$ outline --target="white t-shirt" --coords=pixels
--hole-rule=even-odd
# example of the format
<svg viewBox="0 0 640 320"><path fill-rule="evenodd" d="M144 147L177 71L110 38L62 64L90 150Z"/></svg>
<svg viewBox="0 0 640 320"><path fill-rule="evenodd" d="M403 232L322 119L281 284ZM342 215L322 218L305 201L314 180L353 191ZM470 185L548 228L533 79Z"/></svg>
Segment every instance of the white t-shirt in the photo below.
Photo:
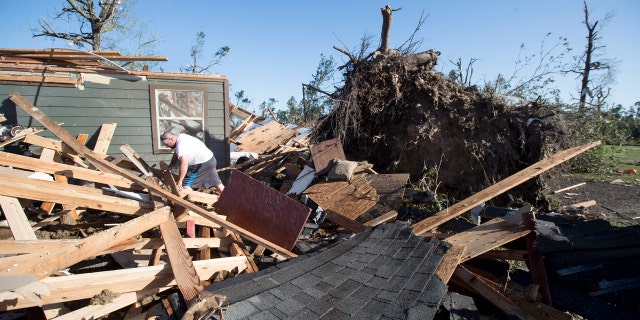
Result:
<svg viewBox="0 0 640 320"><path fill-rule="evenodd" d="M179 134L176 144L175 151L179 159L185 155L188 157L188 162L189 166L206 162L213 157L213 152L199 139L187 134Z"/></svg>

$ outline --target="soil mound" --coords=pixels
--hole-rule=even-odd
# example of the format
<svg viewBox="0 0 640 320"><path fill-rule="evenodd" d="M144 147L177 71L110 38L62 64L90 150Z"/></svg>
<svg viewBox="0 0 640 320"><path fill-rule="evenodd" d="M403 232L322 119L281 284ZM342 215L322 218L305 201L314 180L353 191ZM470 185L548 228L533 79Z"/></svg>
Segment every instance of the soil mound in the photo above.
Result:
<svg viewBox="0 0 640 320"><path fill-rule="evenodd" d="M463 199L564 148L564 131L562 118L542 103L480 92L477 88L460 86L440 73L432 71L433 65L414 65L412 59L378 55L375 59L352 61L346 67L344 87L336 92L339 102L333 111L315 127L314 138L319 141L336 137L341 139L347 156L355 160L366 160L374 165L374 169L381 173L409 173L413 183L422 182L425 187L454 199ZM494 198L492 204L506 206L518 203L540 204L544 199L542 177L537 177L513 189L509 194Z"/></svg>

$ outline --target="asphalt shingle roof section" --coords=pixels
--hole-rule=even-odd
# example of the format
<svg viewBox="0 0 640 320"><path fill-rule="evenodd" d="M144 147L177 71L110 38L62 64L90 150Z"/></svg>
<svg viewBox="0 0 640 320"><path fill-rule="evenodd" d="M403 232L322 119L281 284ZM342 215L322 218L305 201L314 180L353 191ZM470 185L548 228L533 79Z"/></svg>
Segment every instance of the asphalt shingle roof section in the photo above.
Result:
<svg viewBox="0 0 640 320"><path fill-rule="evenodd" d="M209 292L227 295L227 300L223 314L225 320L246 319L433 319L447 290L447 286L434 274L449 246L435 238L425 239L414 235L407 224L399 221L370 228L319 252L300 256L256 273L242 275L216 283L206 288Z"/></svg>

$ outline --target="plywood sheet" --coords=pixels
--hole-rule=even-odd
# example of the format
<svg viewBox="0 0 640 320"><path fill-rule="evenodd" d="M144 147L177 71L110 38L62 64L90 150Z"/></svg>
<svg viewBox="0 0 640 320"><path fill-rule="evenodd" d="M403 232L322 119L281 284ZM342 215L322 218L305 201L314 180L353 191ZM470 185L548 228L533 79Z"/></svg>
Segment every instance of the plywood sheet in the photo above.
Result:
<svg viewBox="0 0 640 320"><path fill-rule="evenodd" d="M399 209L401 205L407 183L410 175L407 173L399 173L397 174L375 174L367 175L367 179L372 187L375 189L378 195L378 200L374 207L367 213L360 217L366 221L377 217L390 211Z"/></svg>
<svg viewBox="0 0 640 320"><path fill-rule="evenodd" d="M224 190L215 206L218 213L226 215L228 221L284 248L291 250L295 245L311 212L310 208L295 200L273 189L237 170L232 170Z"/></svg>
<svg viewBox="0 0 640 320"><path fill-rule="evenodd" d="M237 151L255 152L259 154L269 153L269 152L278 148L280 144L285 144L297 135L296 131L288 128L277 122L273 121L265 125L254 129L241 135L237 141L239 145Z"/></svg>
<svg viewBox="0 0 640 320"><path fill-rule="evenodd" d="M339 139L331 139L310 146L310 150L315 169L318 175L326 174L330 168L328 163L333 159L337 159L346 160L344 152L343 147Z"/></svg>
<svg viewBox="0 0 640 320"><path fill-rule="evenodd" d="M367 175L363 174L355 177L350 181L334 181L319 183L312 186L306 189L303 194L305 194L326 211L334 212L340 215L348 218L354 220L358 217L372 208L378 202L378 195L375 189L371 186L367 180Z"/></svg>

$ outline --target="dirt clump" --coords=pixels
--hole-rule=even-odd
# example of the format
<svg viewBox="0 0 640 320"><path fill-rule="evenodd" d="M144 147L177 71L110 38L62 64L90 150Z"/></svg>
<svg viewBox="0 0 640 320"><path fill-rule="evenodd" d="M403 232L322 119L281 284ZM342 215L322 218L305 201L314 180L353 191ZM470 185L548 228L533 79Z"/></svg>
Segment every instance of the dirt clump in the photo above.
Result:
<svg viewBox="0 0 640 320"><path fill-rule="evenodd" d="M408 59L379 58L356 60L346 65L345 86L336 92L338 106L314 128L315 140L340 138L348 157L358 160L367 160L378 173L409 173L412 184L422 182L426 188L444 194L453 199L463 199L489 186L566 147L563 120L541 101L531 101L480 92L476 87L463 87L432 69L432 65L415 68ZM509 206L524 203L544 206L544 183L539 176L513 189L507 194L494 198L492 205Z"/></svg>

